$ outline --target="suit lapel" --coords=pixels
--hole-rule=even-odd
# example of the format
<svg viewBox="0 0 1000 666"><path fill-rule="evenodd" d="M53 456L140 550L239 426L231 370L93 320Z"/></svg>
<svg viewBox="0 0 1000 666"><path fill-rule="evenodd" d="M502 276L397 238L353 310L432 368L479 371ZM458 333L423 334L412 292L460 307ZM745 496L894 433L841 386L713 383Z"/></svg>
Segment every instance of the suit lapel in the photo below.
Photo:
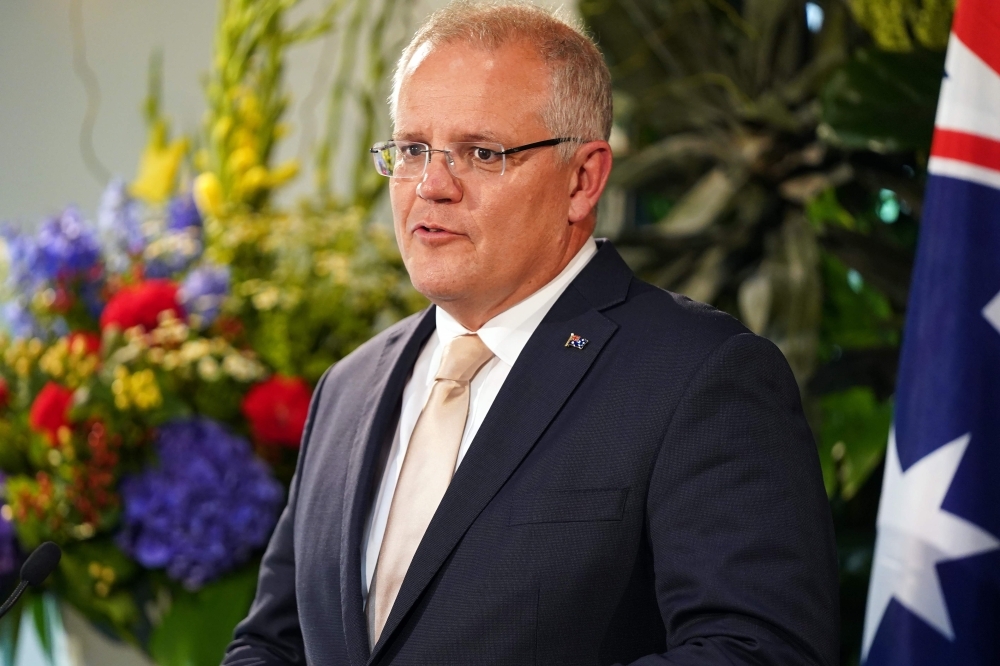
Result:
<svg viewBox="0 0 1000 666"><path fill-rule="evenodd" d="M568 399L617 329L618 325L597 311L624 300L632 274L608 242L604 242L600 251L559 299L533 334L511 370L433 517L409 567L382 634L368 662L375 663L398 627L464 534L529 452ZM588 341L582 350L565 346L571 332L583 336Z"/></svg>
<svg viewBox="0 0 1000 666"><path fill-rule="evenodd" d="M369 644L361 590L361 542L369 509L379 452L395 424L391 417L398 407L406 381L426 340L434 328L434 308L431 307L414 319L414 323L397 331L385 341L373 376L375 383L370 386L359 386L357 390L368 390L368 398L359 419L349 460L344 492L344 510L340 557L341 604L345 633L352 664L362 666L369 658Z"/></svg>

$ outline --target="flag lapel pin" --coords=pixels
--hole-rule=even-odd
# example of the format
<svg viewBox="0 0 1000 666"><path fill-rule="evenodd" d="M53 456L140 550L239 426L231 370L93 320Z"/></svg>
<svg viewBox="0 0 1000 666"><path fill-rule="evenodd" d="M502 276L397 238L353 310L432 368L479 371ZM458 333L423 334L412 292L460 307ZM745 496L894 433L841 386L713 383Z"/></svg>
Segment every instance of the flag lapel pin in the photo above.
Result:
<svg viewBox="0 0 1000 666"><path fill-rule="evenodd" d="M567 347L571 347L580 350L584 348L589 341L587 339L580 336L572 332L569 337L564 346Z"/></svg>

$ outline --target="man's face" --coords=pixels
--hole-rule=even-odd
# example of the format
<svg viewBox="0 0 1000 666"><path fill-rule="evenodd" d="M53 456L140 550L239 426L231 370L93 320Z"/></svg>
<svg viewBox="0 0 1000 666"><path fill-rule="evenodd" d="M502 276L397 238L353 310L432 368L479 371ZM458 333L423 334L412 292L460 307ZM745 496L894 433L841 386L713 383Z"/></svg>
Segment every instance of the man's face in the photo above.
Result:
<svg viewBox="0 0 1000 666"><path fill-rule="evenodd" d="M449 172L442 153L434 153L422 180L391 180L390 189L396 236L407 270L416 289L450 312L470 308L493 315L523 299L551 279L572 256L590 232L567 222L573 165L560 162L556 147L543 147L507 156L505 174L459 180ZM450 142L488 141L502 144L505 149L554 137L542 122L541 112L549 97L550 71L529 47L514 43L491 53L461 43L439 46L412 59L399 92L394 139L419 141L438 149Z"/></svg>

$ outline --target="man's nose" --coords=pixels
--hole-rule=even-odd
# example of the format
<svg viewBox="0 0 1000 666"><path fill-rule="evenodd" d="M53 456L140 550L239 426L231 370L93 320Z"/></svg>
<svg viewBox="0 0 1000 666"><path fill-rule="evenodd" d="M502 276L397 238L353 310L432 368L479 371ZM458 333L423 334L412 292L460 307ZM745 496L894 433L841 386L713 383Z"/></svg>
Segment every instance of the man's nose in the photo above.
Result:
<svg viewBox="0 0 1000 666"><path fill-rule="evenodd" d="M451 172L447 162L452 157L447 153L434 152L429 155L430 159L425 172L419 184L417 191L418 195L425 200L443 203L456 202L462 200L462 190L460 182Z"/></svg>

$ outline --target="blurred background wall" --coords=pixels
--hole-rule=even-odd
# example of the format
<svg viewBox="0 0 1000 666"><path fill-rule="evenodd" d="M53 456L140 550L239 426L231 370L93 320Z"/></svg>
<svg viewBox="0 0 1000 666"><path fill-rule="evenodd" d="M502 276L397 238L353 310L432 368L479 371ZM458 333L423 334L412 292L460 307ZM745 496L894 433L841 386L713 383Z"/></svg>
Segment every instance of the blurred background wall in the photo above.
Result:
<svg viewBox="0 0 1000 666"><path fill-rule="evenodd" d="M0 0L0 214L0 218L32 225L71 202L92 213L111 175L132 179L137 168L138 150L147 140L141 105L146 91L150 56L157 51L162 54L164 110L178 132L196 134L206 108L202 80L209 67L218 8L216 2L199 0ZM344 38L341 30L290 51L286 77L292 100L288 138L280 145L277 162L297 157L305 173L281 195L289 201L312 189L312 152L323 129L326 95L338 65L338 46ZM401 4L393 28L399 32L443 4L445 0L413 0ZM305 0L296 7L293 17L315 14L329 3L322 0ZM539 3L576 13L574 4L547 0Z"/></svg>

